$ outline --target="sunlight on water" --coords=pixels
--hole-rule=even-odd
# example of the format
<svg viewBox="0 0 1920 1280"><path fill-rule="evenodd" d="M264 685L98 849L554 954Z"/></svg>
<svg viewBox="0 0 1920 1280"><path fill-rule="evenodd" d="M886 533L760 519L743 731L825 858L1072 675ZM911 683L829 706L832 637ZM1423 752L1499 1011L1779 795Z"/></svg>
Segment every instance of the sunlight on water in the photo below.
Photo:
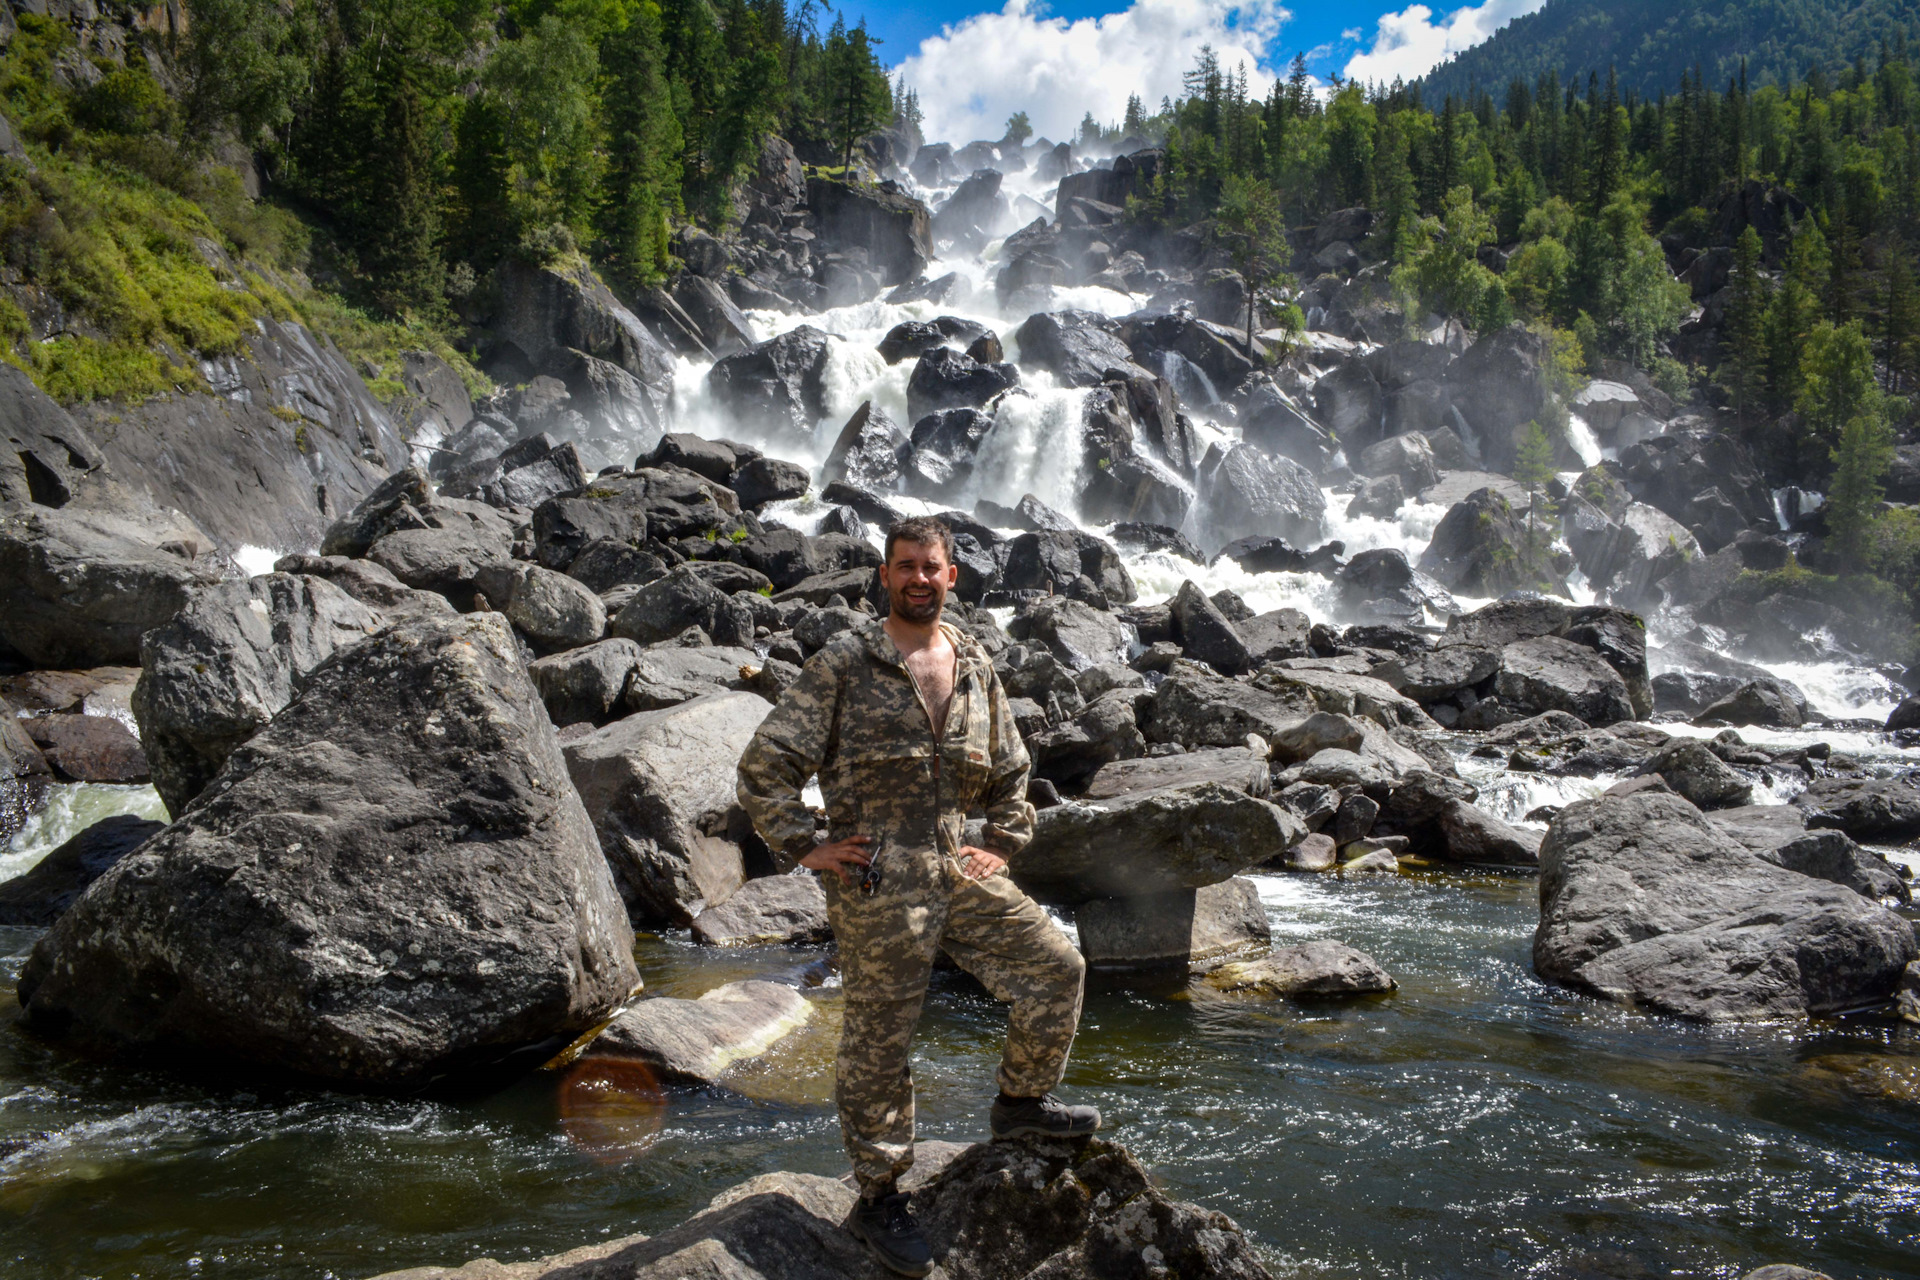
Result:
<svg viewBox="0 0 1920 1280"><path fill-rule="evenodd" d="M169 821L165 808L153 786L87 784L56 784L51 789L46 807L32 817L0 854L0 881L23 874L52 850L98 821L123 813L164 822Z"/></svg>

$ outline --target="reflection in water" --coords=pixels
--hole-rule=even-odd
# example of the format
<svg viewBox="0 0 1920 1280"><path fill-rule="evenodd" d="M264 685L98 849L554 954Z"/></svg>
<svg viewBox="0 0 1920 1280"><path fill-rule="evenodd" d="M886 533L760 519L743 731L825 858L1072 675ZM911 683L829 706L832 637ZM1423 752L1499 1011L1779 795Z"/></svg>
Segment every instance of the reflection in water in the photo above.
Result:
<svg viewBox="0 0 1920 1280"><path fill-rule="evenodd" d="M615 1058L587 1057L566 1068L558 1088L560 1127L574 1146L602 1164L620 1164L644 1154L659 1134L667 1108L667 1093L645 1063Z"/></svg>

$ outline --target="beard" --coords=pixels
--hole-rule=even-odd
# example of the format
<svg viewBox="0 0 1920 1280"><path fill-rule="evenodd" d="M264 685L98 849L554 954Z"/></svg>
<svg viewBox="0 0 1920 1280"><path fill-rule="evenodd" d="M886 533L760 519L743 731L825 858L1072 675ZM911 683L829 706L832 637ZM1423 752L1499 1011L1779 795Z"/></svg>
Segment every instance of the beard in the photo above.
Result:
<svg viewBox="0 0 1920 1280"><path fill-rule="evenodd" d="M944 593L936 590L924 601L917 603L907 598L904 592L892 593L890 600L890 612L906 621L921 624L937 620L942 609Z"/></svg>

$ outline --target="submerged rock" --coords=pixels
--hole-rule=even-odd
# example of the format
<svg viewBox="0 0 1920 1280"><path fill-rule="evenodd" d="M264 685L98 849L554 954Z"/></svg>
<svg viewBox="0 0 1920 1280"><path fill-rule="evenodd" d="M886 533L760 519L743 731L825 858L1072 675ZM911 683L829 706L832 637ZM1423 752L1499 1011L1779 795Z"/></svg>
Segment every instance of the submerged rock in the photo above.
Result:
<svg viewBox="0 0 1920 1280"><path fill-rule="evenodd" d="M1229 962L1209 971L1203 980L1216 990L1295 998L1340 996L1391 992L1398 984L1371 956L1339 941L1318 940L1281 949L1255 960Z"/></svg>
<svg viewBox="0 0 1920 1280"><path fill-rule="evenodd" d="M668 1080L711 1084L736 1062L758 1056L810 1019L813 1007L797 989L769 981L747 980L729 983L692 1000L664 997L642 999L619 1014L585 1051L588 1056L631 1059L646 1063Z"/></svg>
<svg viewBox="0 0 1920 1280"><path fill-rule="evenodd" d="M637 981L626 915L503 617L481 614L400 624L333 657L310 673L303 693L230 757L209 792L182 818L98 878L39 943L20 976L21 1001L36 1026L82 1043L385 1086L413 1084L536 1042L578 1036L624 1000Z"/></svg>
<svg viewBox="0 0 1920 1280"><path fill-rule="evenodd" d="M1235 877L1216 884L1162 894L1097 899L1078 905L1074 917L1082 952L1092 967L1114 968L1184 964L1240 952L1270 941L1270 925L1256 885L1249 879Z"/></svg>
<svg viewBox="0 0 1920 1280"><path fill-rule="evenodd" d="M1533 943L1534 967L1541 977L1640 1008L1710 1021L1801 1017L1857 1007L1888 998L1917 950L1910 922L1850 890L1767 863L1724 833L1681 796L1644 790L1575 803L1556 814L1541 850L1541 917Z"/></svg>

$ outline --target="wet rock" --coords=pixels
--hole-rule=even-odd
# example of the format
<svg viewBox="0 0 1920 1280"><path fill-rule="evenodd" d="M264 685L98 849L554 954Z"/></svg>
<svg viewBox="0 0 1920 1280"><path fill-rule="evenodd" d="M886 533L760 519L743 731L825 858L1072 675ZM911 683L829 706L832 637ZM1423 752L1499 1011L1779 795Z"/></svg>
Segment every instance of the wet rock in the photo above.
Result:
<svg viewBox="0 0 1920 1280"><path fill-rule="evenodd" d="M1397 983L1371 956L1341 942L1318 940L1283 948L1257 960L1229 962L1209 971L1202 980L1219 991L1287 998L1318 998L1382 993L1397 990Z"/></svg>
<svg viewBox="0 0 1920 1280"><path fill-rule="evenodd" d="M1392 852L1382 849L1364 849L1369 842L1361 842L1356 846L1350 846L1356 855L1340 863L1338 870L1342 877L1383 874L1388 875L1399 875L1399 862ZM1343 855L1350 850L1342 850Z"/></svg>
<svg viewBox="0 0 1920 1280"><path fill-rule="evenodd" d="M163 823L123 813L96 822L54 849L24 874L0 883L0 926L49 927L94 880L165 827Z"/></svg>
<svg viewBox="0 0 1920 1280"><path fill-rule="evenodd" d="M759 1056L810 1019L813 1007L797 989L781 984L757 979L728 983L694 1000L660 997L642 999L619 1014L588 1048L589 1055L642 1061L665 1079L693 1083L713 1083L737 1062Z"/></svg>
<svg viewBox="0 0 1920 1280"><path fill-rule="evenodd" d="M1085 577L1112 604L1127 604L1137 598L1137 589L1114 547L1096 536L1076 530L1045 530L1020 535L1009 542L1001 583L1007 590L1043 590L1064 591L1076 578Z"/></svg>
<svg viewBox="0 0 1920 1280"><path fill-rule="evenodd" d="M1378 383L1363 361L1351 361L1337 367L1317 380L1313 387L1314 408L1319 420L1354 456L1379 441L1384 408L1384 396Z"/></svg>
<svg viewBox="0 0 1920 1280"><path fill-rule="evenodd" d="M608 622L607 631L612 637L627 638L646 646L673 638L691 627L699 627L716 645L749 646L753 639L753 621L745 606L703 579L696 569L682 564L658 580L645 584Z"/></svg>
<svg viewBox="0 0 1920 1280"><path fill-rule="evenodd" d="M75 782L136 784L148 782L151 769L138 740L122 720L108 715L58 714L25 719L20 724L60 780Z"/></svg>
<svg viewBox="0 0 1920 1280"><path fill-rule="evenodd" d="M1356 487L1347 508L1348 518L1365 517L1384 519L1393 517L1407 502L1407 491L1397 473L1363 480Z"/></svg>
<svg viewBox="0 0 1920 1280"><path fill-rule="evenodd" d="M1592 650L1619 674L1626 686L1634 717L1644 717L1652 713L1653 701L1646 646L1646 627L1640 616L1620 608L1609 606L1584 606L1571 611L1565 637L1570 641Z"/></svg>
<svg viewBox="0 0 1920 1280"><path fill-rule="evenodd" d="M1436 820L1441 839L1439 848L1443 856L1455 862L1519 866L1537 866L1542 833L1516 828L1462 800L1452 800L1442 808Z"/></svg>
<svg viewBox="0 0 1920 1280"><path fill-rule="evenodd" d="M1254 665L1251 653L1233 625L1199 587L1189 580L1183 582L1172 602L1175 635L1188 659L1205 663L1225 675L1241 674Z"/></svg>
<svg viewBox="0 0 1920 1280"><path fill-rule="evenodd" d="M1286 851L1279 863L1285 870L1305 872L1319 872L1332 869L1336 864L1337 843L1332 836L1317 831L1304 837L1295 845Z"/></svg>
<svg viewBox="0 0 1920 1280"><path fill-rule="evenodd" d="M1626 485L1638 501L1654 506L1691 530L1704 551L1710 554L1731 543L1742 530L1752 526L1773 524L1772 494L1745 445L1724 432L1684 431L1650 437L1622 451L1618 462Z"/></svg>
<svg viewBox="0 0 1920 1280"><path fill-rule="evenodd" d="M1276 535L1297 546L1315 546L1322 538L1325 500L1311 472L1290 458L1270 456L1249 445L1238 444L1223 452L1211 448L1199 466L1195 483L1198 522L1218 546L1251 535Z"/></svg>
<svg viewBox="0 0 1920 1280"><path fill-rule="evenodd" d="M822 251L860 250L878 273L880 285L900 285L921 275L933 253L931 216L925 205L888 180L875 185L857 184L813 176L806 181L809 221Z"/></svg>
<svg viewBox="0 0 1920 1280"><path fill-rule="evenodd" d="M1593 650L1552 635L1510 643L1501 650L1499 671L1494 684L1499 697L1524 713L1533 714L1553 710L1568 712L1591 725L1599 726L1633 718L1633 708L1624 679Z"/></svg>
<svg viewBox="0 0 1920 1280"><path fill-rule="evenodd" d="M1809 827L1840 829L1855 840L1879 843L1905 841L1920 836L1920 789L1911 777L1873 778L1834 776L1816 779L1791 802L1806 813Z"/></svg>
<svg viewBox="0 0 1920 1280"><path fill-rule="evenodd" d="M718 406L733 418L776 439L800 445L810 443L815 422L825 413L824 377L829 351L829 336L811 325L802 325L772 339L716 361L708 374L709 386Z"/></svg>
<svg viewBox="0 0 1920 1280"><path fill-rule="evenodd" d="M1256 885L1243 877L1235 877L1216 884L1148 896L1097 899L1079 904L1074 917L1082 951L1092 968L1121 968L1187 964L1246 951L1271 941L1271 928Z"/></svg>
<svg viewBox="0 0 1920 1280"><path fill-rule="evenodd" d="M1541 849L1541 920L1534 939L1534 968L1543 978L1646 1009L1709 1021L1798 1017L1860 1006L1889 996L1916 950L1912 927L1902 918L1853 892L1771 865L1732 840L1682 797L1654 792L1576 802L1557 813Z"/></svg>
<svg viewBox="0 0 1920 1280"><path fill-rule="evenodd" d="M743 509L757 510L769 503L802 497L810 486L809 474L805 468L793 463L760 457L747 463L733 475L730 487L734 488Z"/></svg>
<svg viewBox="0 0 1920 1280"><path fill-rule="evenodd" d="M1796 729L1805 723L1805 716L1780 681L1748 681L1701 708L1696 718L1702 720L1719 720L1735 726L1759 726Z"/></svg>
<svg viewBox="0 0 1920 1280"><path fill-rule="evenodd" d="M983 364L960 352L942 347L924 354L916 364L907 386L908 416L916 425L928 414L955 408L979 408L1019 382L1018 369L1010 363Z"/></svg>
<svg viewBox="0 0 1920 1280"><path fill-rule="evenodd" d="M1023 889L1045 902L1075 903L1097 898L1163 893L1215 884L1283 853L1305 832L1295 816L1236 787L1210 781L1120 795L1092 802L1067 802L1040 812L1034 840L1013 858L1010 870Z"/></svg>
<svg viewBox="0 0 1920 1280"><path fill-rule="evenodd" d="M1709 816L1714 825L1766 861L1809 876L1845 886L1875 901L1894 899L1904 903L1912 901L1910 887L1895 867L1880 854L1861 848L1842 832L1829 829L1808 831L1804 813L1793 805L1751 805L1721 810Z"/></svg>
<svg viewBox="0 0 1920 1280"><path fill-rule="evenodd" d="M336 654L308 675L303 693L231 756L212 790L170 827L100 876L40 942L21 976L21 998L36 1026L75 1040L383 1086L407 1084L539 1041L578 1035L612 1010L636 984L629 929L584 811L564 781L565 764L502 617L486 614L402 623Z"/></svg>
<svg viewBox="0 0 1920 1280"><path fill-rule="evenodd" d="M1672 790L1704 810L1746 805L1751 798L1753 785L1722 761L1703 742L1689 738L1678 738L1667 744L1648 759L1640 772L1659 775Z"/></svg>
<svg viewBox="0 0 1920 1280"><path fill-rule="evenodd" d="M560 377L584 412L616 419L617 425L633 432L657 430L664 422L673 387L673 354L583 264L577 267L534 266L508 255L493 273L499 301L492 324L494 341L488 364L508 371L516 383L540 372ZM608 387L620 383L623 392L614 398L604 397ZM622 377L610 377L595 368L600 365Z"/></svg>
<svg viewBox="0 0 1920 1280"><path fill-rule="evenodd" d="M131 701L155 788L175 817L212 782L234 750L264 728L299 692L308 676L338 651L361 641L385 625L386 619L325 580L278 573L218 586L198 593L176 617L146 634L141 651L142 671Z"/></svg>
<svg viewBox="0 0 1920 1280"><path fill-rule="evenodd" d="M692 922L692 938L698 943L720 946L772 944L802 945L827 943L833 939L824 893L817 876L809 874L770 876L748 881L721 903L703 910Z"/></svg>
<svg viewBox="0 0 1920 1280"><path fill-rule="evenodd" d="M1900 702L1889 716L1885 727L1889 732L1920 728L1920 695L1909 695Z"/></svg>
<svg viewBox="0 0 1920 1280"><path fill-rule="evenodd" d="M1407 491L1417 491L1438 482L1439 474L1431 449L1424 436L1416 431L1390 437L1362 450L1355 465L1355 471L1368 476L1397 476Z"/></svg>
<svg viewBox="0 0 1920 1280"><path fill-rule="evenodd" d="M978 409L960 408L931 413L916 422L910 441L911 449L904 462L903 479L907 492L934 501L958 499L973 475L978 449L993 427L993 418Z"/></svg>
<svg viewBox="0 0 1920 1280"><path fill-rule="evenodd" d="M1596 589L1610 599L1637 605L1656 605L1662 600L1655 587L1704 553L1689 529L1655 507L1632 501L1615 517L1577 497L1572 498L1562 520L1567 542L1581 568Z"/></svg>
<svg viewBox="0 0 1920 1280"><path fill-rule="evenodd" d="M706 695L666 709L634 714L565 744L566 766L633 919L689 924L708 902L721 902L744 882L746 870L741 846L748 829L734 794L734 767L770 705L754 693L732 692Z"/></svg>
<svg viewBox="0 0 1920 1280"><path fill-rule="evenodd" d="M1380 548L1358 553L1334 575L1342 600L1350 609L1389 606L1414 622L1420 621L1429 609L1438 614L1455 615L1452 598L1438 582L1409 565L1405 552L1398 548Z"/></svg>
<svg viewBox="0 0 1920 1280"><path fill-rule="evenodd" d="M1490 465L1501 471L1508 470L1528 422L1545 420L1551 393L1550 373L1552 358L1547 337L1517 322L1483 335L1446 370L1446 385L1453 404L1480 439Z"/></svg>
<svg viewBox="0 0 1920 1280"><path fill-rule="evenodd" d="M1120 325L1112 319L1094 312L1069 310L1031 314L1016 331L1022 362L1050 372L1063 386L1090 387L1101 384L1109 370L1129 368L1133 363L1133 354L1117 334Z"/></svg>
<svg viewBox="0 0 1920 1280"><path fill-rule="evenodd" d="M1554 562L1551 547L1556 532L1548 522L1536 518L1530 530L1527 513L1492 488L1481 488L1454 504L1441 520L1417 566L1451 591L1480 596L1498 596L1514 590L1565 590L1563 574Z"/></svg>
<svg viewBox="0 0 1920 1280"><path fill-rule="evenodd" d="M218 583L234 574L229 562L213 553L211 542L184 517L135 514L29 504L0 515L0 612L7 618L0 645L37 667L78 668L137 663L141 635L175 616L198 590Z"/></svg>

